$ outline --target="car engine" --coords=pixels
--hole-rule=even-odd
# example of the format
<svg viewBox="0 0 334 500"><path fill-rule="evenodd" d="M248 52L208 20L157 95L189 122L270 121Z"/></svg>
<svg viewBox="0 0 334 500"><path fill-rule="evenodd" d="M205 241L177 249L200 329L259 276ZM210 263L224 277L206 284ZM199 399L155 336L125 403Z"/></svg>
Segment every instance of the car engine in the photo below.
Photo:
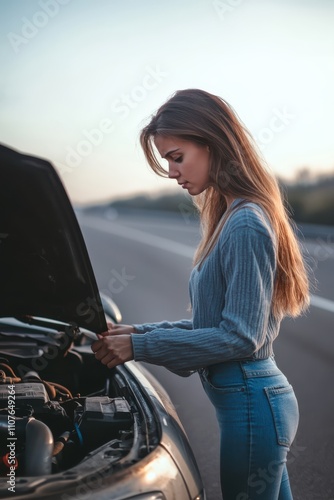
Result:
<svg viewBox="0 0 334 500"><path fill-rule="evenodd" d="M32 358L23 357L31 351L34 342L15 342L15 352L5 356L0 353L0 476L6 476L10 467L14 467L16 476L37 476L55 473L66 470L77 464L91 452L108 443L114 451L115 460L125 455L132 446L134 421L135 412L130 397L124 397L126 384L120 375L97 362L91 354L90 345L85 345L85 340L76 341L77 346L70 345L66 350L57 349L57 356L45 363L41 363L49 351L50 345L43 345Z"/></svg>

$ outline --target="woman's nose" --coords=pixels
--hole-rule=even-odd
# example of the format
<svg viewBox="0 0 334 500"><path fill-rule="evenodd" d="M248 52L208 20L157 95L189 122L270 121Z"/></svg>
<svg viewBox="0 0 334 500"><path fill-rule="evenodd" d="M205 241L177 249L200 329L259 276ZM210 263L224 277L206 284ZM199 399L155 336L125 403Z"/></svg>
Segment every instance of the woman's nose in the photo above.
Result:
<svg viewBox="0 0 334 500"><path fill-rule="evenodd" d="M175 166L169 165L169 169L168 176L169 178L174 179L178 177L179 177L180 173L178 172L177 168L173 167Z"/></svg>

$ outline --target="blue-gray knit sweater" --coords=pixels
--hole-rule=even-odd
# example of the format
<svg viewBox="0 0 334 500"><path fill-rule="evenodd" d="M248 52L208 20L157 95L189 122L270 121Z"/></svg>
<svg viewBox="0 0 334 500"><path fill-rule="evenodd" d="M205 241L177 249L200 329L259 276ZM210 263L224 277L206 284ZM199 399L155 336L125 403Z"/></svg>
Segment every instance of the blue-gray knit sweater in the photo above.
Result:
<svg viewBox="0 0 334 500"><path fill-rule="evenodd" d="M181 375L189 375L192 371L200 369L212 364L251 357L261 359L272 355L272 344L279 332L280 320L272 315L272 299L276 266L276 253L275 236L266 216L258 205L250 203L235 209L241 200L234 200L231 206L233 210L222 229L214 248L201 265L193 268L189 283L189 289L192 308L192 320L182 320L174 322L163 321L158 323L135 324L136 333L132 334L132 341L135 360L161 365Z"/></svg>

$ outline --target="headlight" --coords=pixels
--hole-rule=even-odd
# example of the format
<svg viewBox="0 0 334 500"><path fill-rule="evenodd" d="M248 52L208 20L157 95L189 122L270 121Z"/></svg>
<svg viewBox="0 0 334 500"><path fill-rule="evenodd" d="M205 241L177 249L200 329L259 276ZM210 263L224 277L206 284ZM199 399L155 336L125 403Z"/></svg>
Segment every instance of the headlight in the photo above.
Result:
<svg viewBox="0 0 334 500"><path fill-rule="evenodd" d="M193 500L206 500L206 495L204 491L203 491L197 495Z"/></svg>

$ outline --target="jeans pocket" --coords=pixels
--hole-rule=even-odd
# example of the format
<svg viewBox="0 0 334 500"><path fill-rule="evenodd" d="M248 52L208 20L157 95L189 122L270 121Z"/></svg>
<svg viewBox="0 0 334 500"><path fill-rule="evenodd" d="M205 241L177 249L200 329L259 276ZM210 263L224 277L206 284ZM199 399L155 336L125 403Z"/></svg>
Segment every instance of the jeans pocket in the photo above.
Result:
<svg viewBox="0 0 334 500"><path fill-rule="evenodd" d="M298 403L291 385L286 386L264 388L267 396L272 413L276 431L278 444L284 446L290 447L293 441L297 431L299 419L299 414Z"/></svg>
<svg viewBox="0 0 334 500"><path fill-rule="evenodd" d="M225 377L220 374L211 374L206 369L201 372L201 378L204 388L208 388L223 393L243 392L247 389L244 383L226 383Z"/></svg>

